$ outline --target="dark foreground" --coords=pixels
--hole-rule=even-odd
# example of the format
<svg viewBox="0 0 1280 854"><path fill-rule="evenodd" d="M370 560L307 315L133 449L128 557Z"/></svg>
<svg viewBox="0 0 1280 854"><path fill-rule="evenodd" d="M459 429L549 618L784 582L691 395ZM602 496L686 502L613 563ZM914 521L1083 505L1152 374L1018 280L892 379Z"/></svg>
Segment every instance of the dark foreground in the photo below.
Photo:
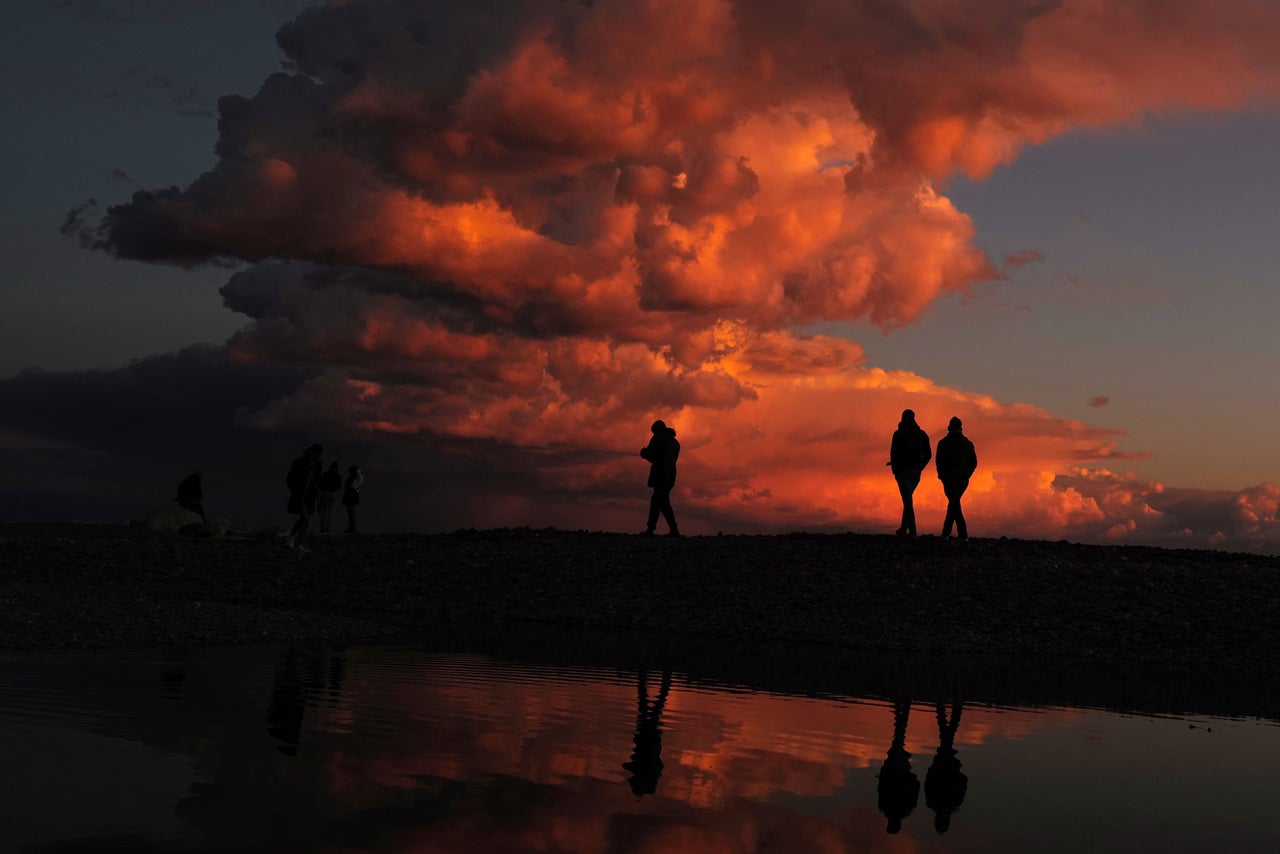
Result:
<svg viewBox="0 0 1280 854"><path fill-rule="evenodd" d="M59 525L0 525L0 648L43 649L295 641L333 642L410 639L417 635L528 624L684 639L704 638L751 645L814 644L860 653L997 654L1280 675L1280 558L1216 552L1007 540L975 540L964 544L876 535L729 536L645 539L633 535L520 529L447 534L314 537L305 556L287 550L275 533L205 540L160 535L133 526Z"/></svg>

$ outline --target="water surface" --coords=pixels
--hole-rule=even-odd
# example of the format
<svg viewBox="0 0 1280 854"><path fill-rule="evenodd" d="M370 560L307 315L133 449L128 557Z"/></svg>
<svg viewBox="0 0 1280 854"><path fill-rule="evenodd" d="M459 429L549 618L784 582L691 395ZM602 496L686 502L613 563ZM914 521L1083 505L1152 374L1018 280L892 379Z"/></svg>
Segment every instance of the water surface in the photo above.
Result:
<svg viewBox="0 0 1280 854"><path fill-rule="evenodd" d="M672 667L554 665L481 654L398 647L278 648L13 656L0 657L0 826L7 851L699 852L1280 850L1272 797L1280 780L1280 730L1268 718L1127 714L1092 708L1001 705L966 696L957 680L927 696L799 695L717 684Z"/></svg>

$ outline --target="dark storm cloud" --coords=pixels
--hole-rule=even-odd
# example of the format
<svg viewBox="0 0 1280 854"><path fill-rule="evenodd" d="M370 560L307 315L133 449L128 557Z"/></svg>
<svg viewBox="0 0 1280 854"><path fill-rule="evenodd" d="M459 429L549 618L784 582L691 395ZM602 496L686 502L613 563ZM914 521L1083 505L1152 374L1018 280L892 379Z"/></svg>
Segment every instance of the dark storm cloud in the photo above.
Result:
<svg viewBox="0 0 1280 854"><path fill-rule="evenodd" d="M310 0L46 0L48 7L76 17L88 23L102 25L129 25L148 19L165 19L192 12L208 10L233 5L256 7L281 14L294 11Z"/></svg>
<svg viewBox="0 0 1280 854"><path fill-rule="evenodd" d="M203 91L199 85L193 82L180 80L168 75L154 72L135 65L125 70L126 77L139 81L147 93L146 98L148 104L155 109L173 112L184 117L203 118L212 118L215 114L215 98Z"/></svg>

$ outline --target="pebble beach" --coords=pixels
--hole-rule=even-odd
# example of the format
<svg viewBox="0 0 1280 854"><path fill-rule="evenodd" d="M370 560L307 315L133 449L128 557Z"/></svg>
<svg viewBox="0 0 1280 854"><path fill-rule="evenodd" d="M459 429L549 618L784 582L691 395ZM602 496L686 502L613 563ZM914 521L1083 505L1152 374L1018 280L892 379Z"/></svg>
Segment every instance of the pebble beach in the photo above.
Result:
<svg viewBox="0 0 1280 854"><path fill-rule="evenodd" d="M1003 539L956 541L857 533L643 538L632 534L526 529L312 537L306 554L286 548L278 531L241 531L202 540L153 532L139 525L0 524L0 647L10 651L258 643L410 640L420 633L524 624L755 644L814 644L861 653L1031 656L1169 667L1199 667L1259 676L1280 674L1280 558L1273 556Z"/></svg>

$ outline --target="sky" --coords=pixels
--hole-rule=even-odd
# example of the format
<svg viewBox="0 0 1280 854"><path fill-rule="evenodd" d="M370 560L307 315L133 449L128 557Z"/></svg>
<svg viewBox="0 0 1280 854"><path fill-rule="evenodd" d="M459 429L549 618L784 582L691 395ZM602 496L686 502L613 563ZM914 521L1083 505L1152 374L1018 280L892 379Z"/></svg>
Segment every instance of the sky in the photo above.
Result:
<svg viewBox="0 0 1280 854"><path fill-rule="evenodd" d="M1266 384L1274 361L1277 168L1280 6L1265 0L994 0L979 7L947 0L769 3L758 0L436 3L404 0L23 0L1 38L0 104L11 125L0 152L15 167L0 202L0 518L124 520L166 503L177 480L202 466L211 512L242 524L284 524L283 471L306 443L323 440L331 458L366 468L366 515L377 530L521 525L639 531L647 502L640 448L655 417L676 427L683 448L674 502L684 532L893 531L899 502L884 460L901 411L911 407L935 442L958 415L980 458L965 504L972 534L1280 552L1277 408ZM922 532L940 526L946 499L929 471L915 498Z"/></svg>

